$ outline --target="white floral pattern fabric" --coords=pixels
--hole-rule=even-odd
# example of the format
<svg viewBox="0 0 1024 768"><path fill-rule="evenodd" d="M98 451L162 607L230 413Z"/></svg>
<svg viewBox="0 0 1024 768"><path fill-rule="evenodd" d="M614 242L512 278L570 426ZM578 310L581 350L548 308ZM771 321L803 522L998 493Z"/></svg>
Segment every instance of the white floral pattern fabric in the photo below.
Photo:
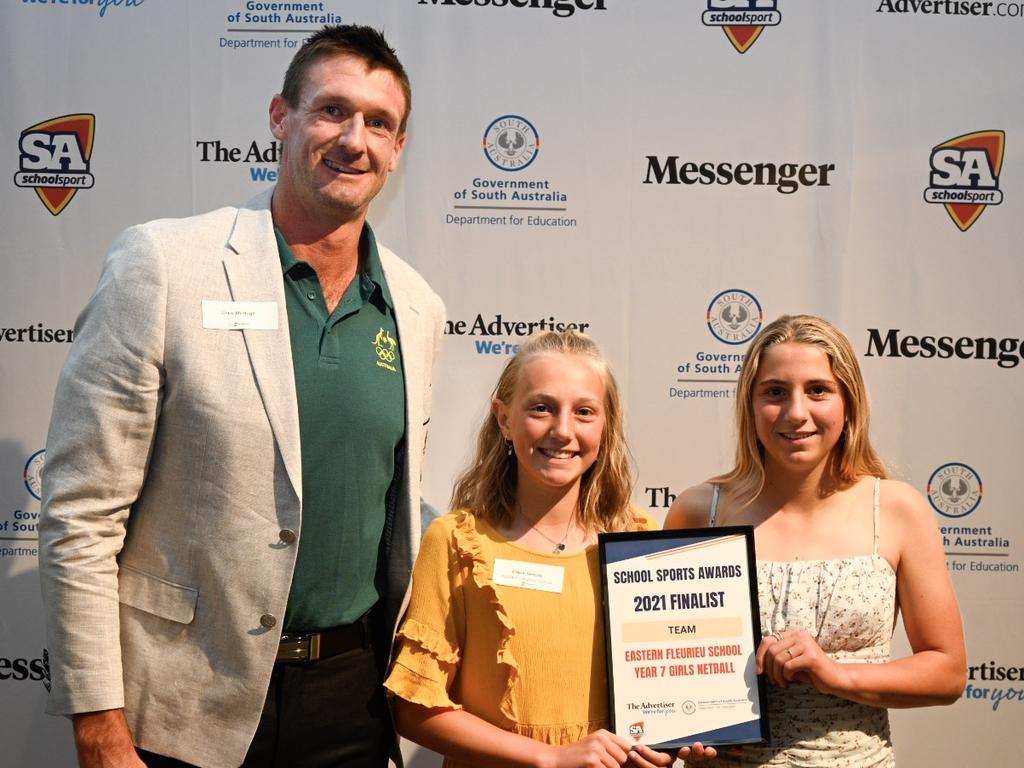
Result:
<svg viewBox="0 0 1024 768"><path fill-rule="evenodd" d="M796 628L807 631L830 657L840 662L877 663L888 661L896 613L896 575L888 561L879 554L879 503L880 481L876 479L874 494L874 545L872 554L847 558L801 561L757 561L758 594L762 634ZM716 768L792 767L797 768L891 768L894 764L887 710L817 692L812 686L795 682L785 689L770 685L767 695L771 744L719 748ZM715 487L709 524L715 526L719 492Z"/></svg>

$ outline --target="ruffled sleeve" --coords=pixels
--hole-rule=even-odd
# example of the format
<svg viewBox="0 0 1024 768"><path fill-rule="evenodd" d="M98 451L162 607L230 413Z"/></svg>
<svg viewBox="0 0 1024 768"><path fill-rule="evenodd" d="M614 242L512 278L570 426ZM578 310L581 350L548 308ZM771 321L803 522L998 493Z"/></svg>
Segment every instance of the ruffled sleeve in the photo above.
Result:
<svg viewBox="0 0 1024 768"><path fill-rule="evenodd" d="M385 686L393 695L427 708L461 709L461 705L450 699L449 691L458 669L461 648L465 635L465 612L462 587L462 569L456 554L453 536L453 515L446 515L434 521L425 534L413 571L412 592L407 613L398 632L395 658Z"/></svg>
<svg viewBox="0 0 1024 768"><path fill-rule="evenodd" d="M483 554L474 516L466 510L458 513L456 526L453 532L457 560L468 573L476 590L484 599L488 607L488 615L493 615L499 630L498 645L495 658L497 669L504 671L505 681L504 691L498 703L501 714L511 723L519 722L518 709L515 694L515 685L519 675L519 666L512 652L511 643L516 631L508 612L494 586L491 576L493 566Z"/></svg>

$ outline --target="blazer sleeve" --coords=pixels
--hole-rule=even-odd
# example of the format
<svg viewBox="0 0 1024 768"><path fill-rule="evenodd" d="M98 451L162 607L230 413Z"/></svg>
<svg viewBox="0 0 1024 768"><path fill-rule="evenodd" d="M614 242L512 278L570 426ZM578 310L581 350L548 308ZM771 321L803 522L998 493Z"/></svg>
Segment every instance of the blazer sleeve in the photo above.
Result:
<svg viewBox="0 0 1024 768"><path fill-rule="evenodd" d="M74 343L58 380L46 447L39 553L52 686L47 710L55 715L123 707L117 556L123 546L130 509L144 483L161 404L167 280L159 245L144 226L127 230L114 245L105 262L97 288L76 323Z"/></svg>

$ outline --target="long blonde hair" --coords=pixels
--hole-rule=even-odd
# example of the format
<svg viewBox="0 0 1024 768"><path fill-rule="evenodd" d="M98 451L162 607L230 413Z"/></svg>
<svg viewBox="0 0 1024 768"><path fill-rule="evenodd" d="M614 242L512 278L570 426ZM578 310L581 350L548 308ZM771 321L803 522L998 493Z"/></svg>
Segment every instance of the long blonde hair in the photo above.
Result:
<svg viewBox="0 0 1024 768"><path fill-rule="evenodd" d="M869 434L870 411L867 391L856 355L848 338L826 320L810 315L783 315L765 327L753 341L745 356L737 386L736 399L737 440L735 465L732 470L708 480L727 488L741 506L749 504L760 494L765 482L764 449L756 433L753 410L753 394L762 354L768 347L787 342L809 344L818 348L828 357L832 372L839 383L844 403L845 421L842 433L829 460L831 479L843 488L865 476L888 477L886 469L870 443Z"/></svg>
<svg viewBox="0 0 1024 768"><path fill-rule="evenodd" d="M549 354L575 355L586 359L603 379L605 386L605 422L596 461L582 478L577 520L587 530L604 531L626 530L632 521L629 505L633 482L632 464L624 433L622 405L616 381L606 360L592 339L576 331L545 331L532 334L505 366L491 397L510 405L526 364L536 357ZM508 524L516 508L517 458L509 455L506 444L495 417L489 411L478 433L475 458L455 483L451 504L453 509L468 508L493 524Z"/></svg>

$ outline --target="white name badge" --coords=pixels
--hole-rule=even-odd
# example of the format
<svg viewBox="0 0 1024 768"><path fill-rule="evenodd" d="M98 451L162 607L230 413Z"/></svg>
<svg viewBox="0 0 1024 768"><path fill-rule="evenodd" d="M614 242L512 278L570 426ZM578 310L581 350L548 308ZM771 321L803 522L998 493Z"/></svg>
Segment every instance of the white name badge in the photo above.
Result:
<svg viewBox="0 0 1024 768"><path fill-rule="evenodd" d="M207 329L248 330L277 330L279 326L278 313L278 306L276 302L257 302L202 300L202 317L203 327Z"/></svg>
<svg viewBox="0 0 1024 768"><path fill-rule="evenodd" d="M493 580L496 584L556 593L562 593L563 587L565 570L563 566L539 564L530 562L502 559L494 560Z"/></svg>

